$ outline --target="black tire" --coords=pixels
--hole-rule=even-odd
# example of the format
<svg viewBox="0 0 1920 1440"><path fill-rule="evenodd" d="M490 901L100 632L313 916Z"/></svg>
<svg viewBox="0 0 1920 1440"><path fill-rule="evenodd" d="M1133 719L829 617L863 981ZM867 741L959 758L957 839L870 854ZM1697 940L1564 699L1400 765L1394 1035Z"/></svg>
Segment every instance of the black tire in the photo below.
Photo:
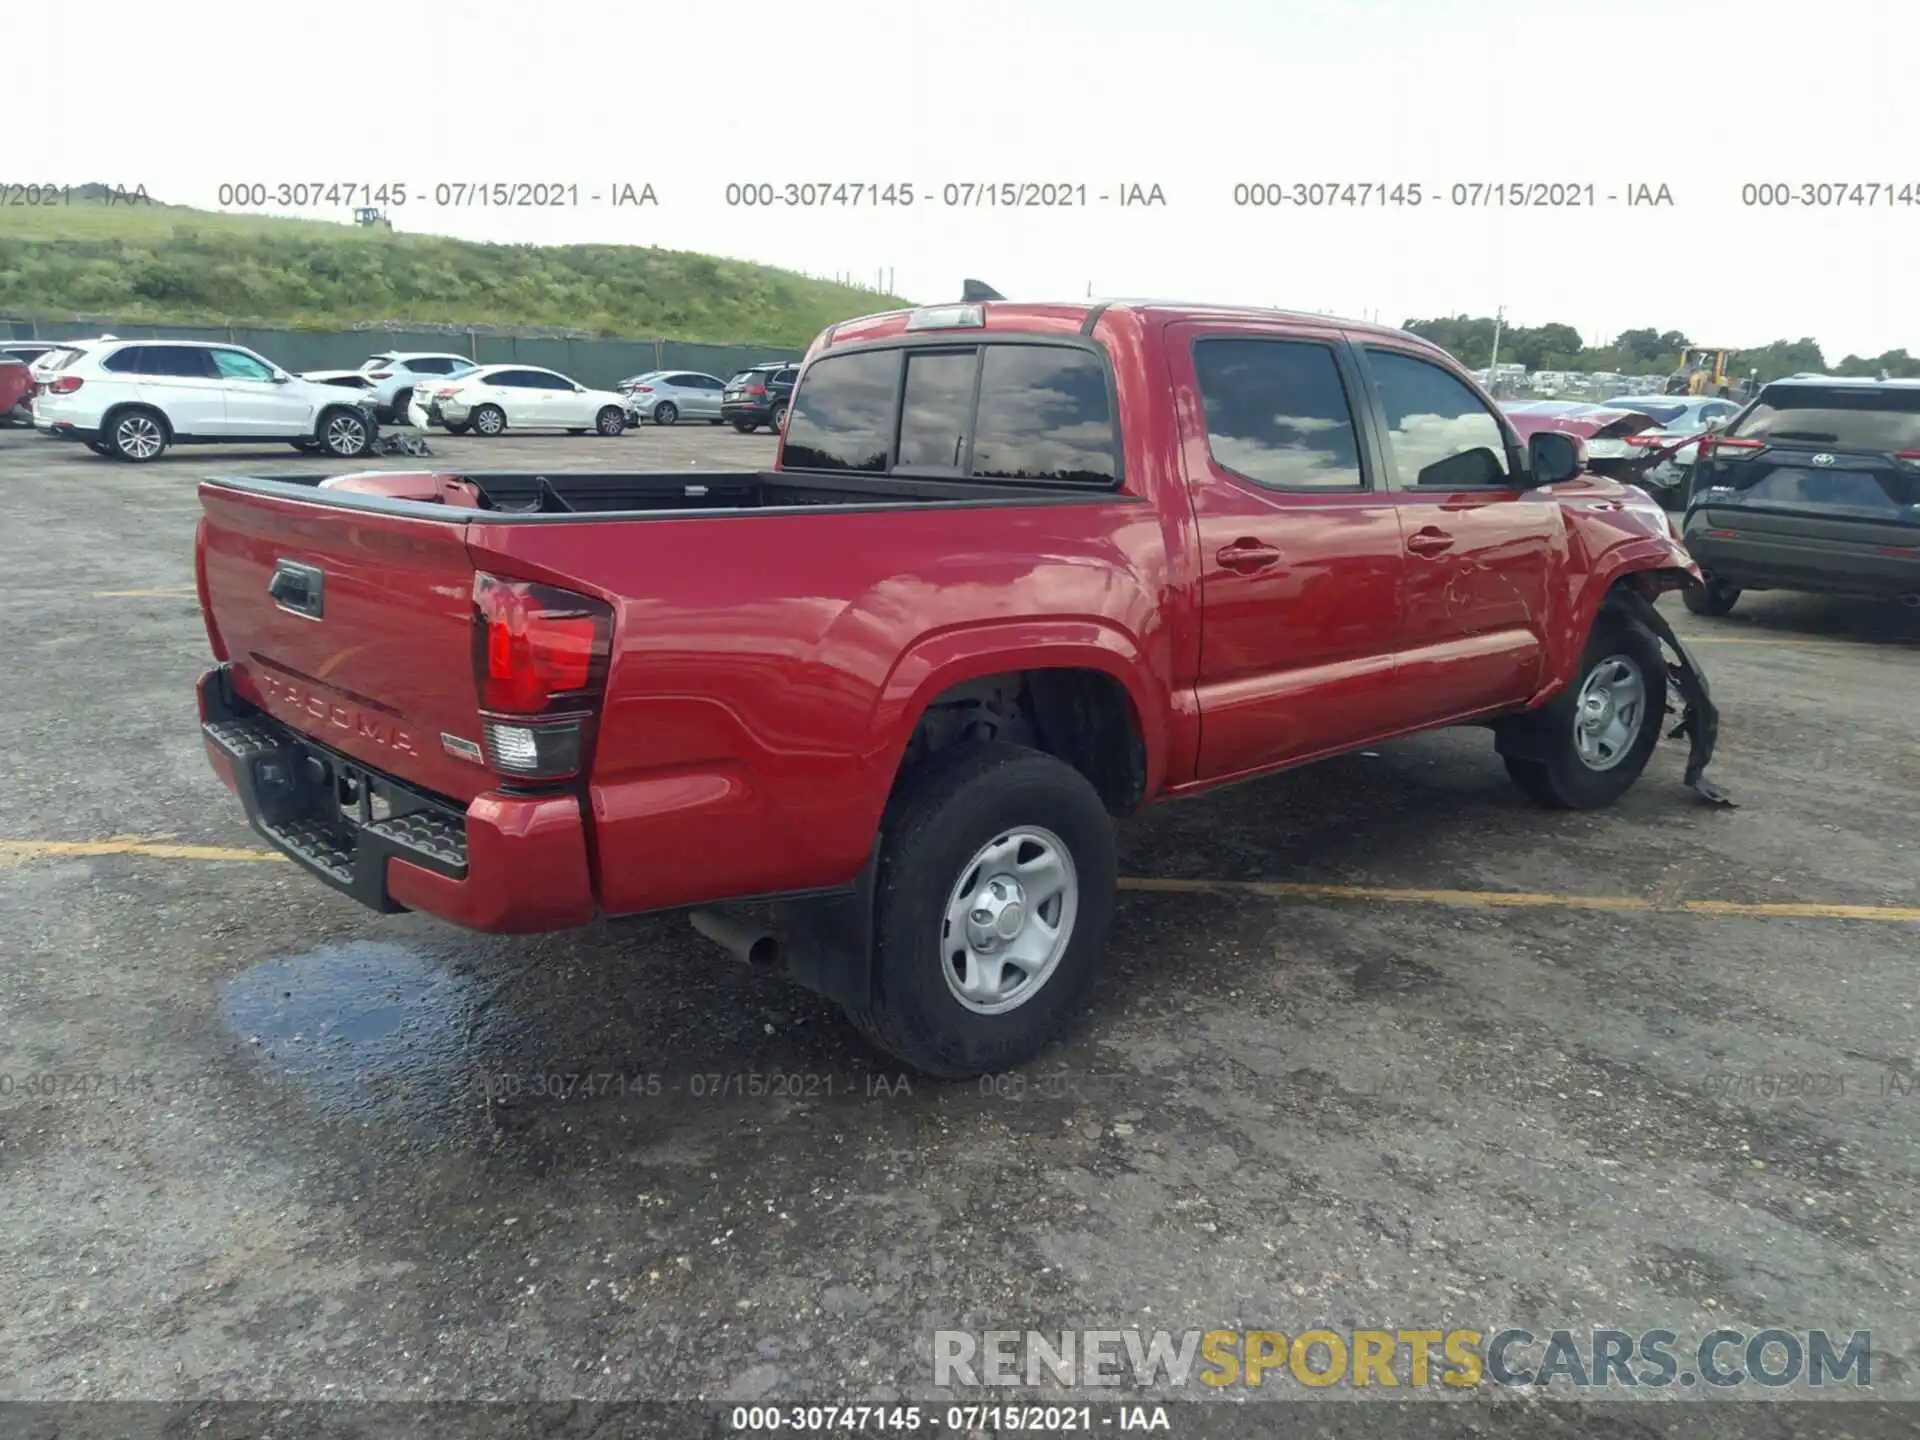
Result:
<svg viewBox="0 0 1920 1440"><path fill-rule="evenodd" d="M1703 586L1686 586L1682 596L1683 604L1693 614L1709 617L1725 616L1732 611L1742 592L1740 588L1720 581L1708 580Z"/></svg>
<svg viewBox="0 0 1920 1440"><path fill-rule="evenodd" d="M506 418L503 411L497 405L487 404L481 406L472 413L469 423L470 428L481 436L491 438L503 433L506 428Z"/></svg>
<svg viewBox="0 0 1920 1440"><path fill-rule="evenodd" d="M316 438L321 449L329 456L341 459L356 459L364 457L374 448L375 425L365 412L355 408L344 407L323 411L319 419Z"/></svg>
<svg viewBox="0 0 1920 1440"><path fill-rule="evenodd" d="M1092 785L1077 770L1052 757L1008 744L963 745L937 756L904 782L887 809L877 881L873 999L849 1017L874 1044L930 1077L960 1079L1025 1063L1039 1053L1077 1012L1101 965L1117 893L1117 857L1112 819ZM995 1014L980 1013L961 1003L943 974L950 962L945 910L971 859L998 837L1026 827L1048 830L1071 858L1077 893L1076 913L1064 950L1028 997Z"/></svg>
<svg viewBox="0 0 1920 1440"><path fill-rule="evenodd" d="M567 433L571 436L579 436L588 433L585 428L579 428L569 427Z"/></svg>
<svg viewBox="0 0 1920 1440"><path fill-rule="evenodd" d="M616 437L622 434L626 427L626 418L624 413L619 407L610 405L600 409L596 418L596 432L602 436Z"/></svg>
<svg viewBox="0 0 1920 1440"><path fill-rule="evenodd" d="M106 444L114 457L133 463L146 463L158 458L171 442L171 436L164 418L159 412L143 406L129 406L112 413L106 424ZM148 448L156 438L159 443L153 448Z"/></svg>
<svg viewBox="0 0 1920 1440"><path fill-rule="evenodd" d="M1636 621L1604 609L1597 619L1573 681L1541 708L1515 720L1518 742L1504 758L1510 778L1531 800L1550 809L1593 809L1612 805L1636 783L1660 738L1665 713L1668 673L1658 640ZM1617 674L1622 664L1637 674L1642 689L1635 728L1602 769L1585 759L1576 738L1576 717L1596 673L1607 667Z"/></svg>
<svg viewBox="0 0 1920 1440"><path fill-rule="evenodd" d="M321 447L317 441L308 439L289 442L296 451L309 454L320 453Z"/></svg>
<svg viewBox="0 0 1920 1440"><path fill-rule="evenodd" d="M745 434L751 433L758 427L751 422L736 420L731 423L738 433Z"/></svg>
<svg viewBox="0 0 1920 1440"><path fill-rule="evenodd" d="M446 432L451 435L464 435L470 432L471 426L466 423L461 423L445 426Z"/></svg>
<svg viewBox="0 0 1920 1440"><path fill-rule="evenodd" d="M389 423L397 425L405 425L410 423L408 419L408 410L412 394L411 389L404 389L396 393L389 415Z"/></svg>
<svg viewBox="0 0 1920 1440"><path fill-rule="evenodd" d="M720 418L713 418L709 420L709 424L713 426L720 426L726 422Z"/></svg>
<svg viewBox="0 0 1920 1440"><path fill-rule="evenodd" d="M93 453L100 456L111 458L116 454L110 446L96 440L89 440L84 442L86 448Z"/></svg>
<svg viewBox="0 0 1920 1440"><path fill-rule="evenodd" d="M769 430L777 434L782 430L788 406L783 402L774 405L770 411Z"/></svg>
<svg viewBox="0 0 1920 1440"><path fill-rule="evenodd" d="M669 426L674 425L679 417L679 412L676 405L670 401L663 401L654 407L652 414L653 423L663 426Z"/></svg>

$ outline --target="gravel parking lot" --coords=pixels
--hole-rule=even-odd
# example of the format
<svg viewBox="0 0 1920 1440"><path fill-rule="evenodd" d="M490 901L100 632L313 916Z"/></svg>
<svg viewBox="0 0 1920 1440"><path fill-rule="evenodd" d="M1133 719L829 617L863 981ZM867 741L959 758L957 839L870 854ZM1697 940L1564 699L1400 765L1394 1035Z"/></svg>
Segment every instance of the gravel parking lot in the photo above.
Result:
<svg viewBox="0 0 1920 1440"><path fill-rule="evenodd" d="M1646 778L1614 812L1554 816L1524 803L1480 731L1446 732L1154 811L1122 828L1124 895L1105 983L1077 1035L1024 1076L946 1088L901 1075L807 993L733 963L672 915L523 940L470 936L418 915L379 918L269 857L203 759L191 687L208 653L193 593L194 482L209 472L311 472L292 451L178 450L139 468L0 429L6 740L0 848L0 1399L929 1399L935 1329L1456 1327L1872 1330L1877 1396L1918 1400L1920 1097L1913 1070L1920 926L1920 615L1892 608L1753 594L1725 621L1669 610L1709 667L1726 725L1715 776L1742 804L1720 811L1681 788L1682 744L1663 744ZM771 437L686 425L617 438L434 439L449 464L500 469L743 468L770 460ZM1728 1402L1689 1433L1764 1434ZM554 1097L542 1077L585 1077Z"/></svg>

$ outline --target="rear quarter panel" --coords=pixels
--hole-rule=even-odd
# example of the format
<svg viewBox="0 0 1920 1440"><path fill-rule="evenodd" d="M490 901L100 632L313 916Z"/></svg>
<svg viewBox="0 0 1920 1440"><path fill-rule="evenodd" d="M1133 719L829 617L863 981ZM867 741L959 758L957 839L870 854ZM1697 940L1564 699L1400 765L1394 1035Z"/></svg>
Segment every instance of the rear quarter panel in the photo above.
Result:
<svg viewBox="0 0 1920 1440"><path fill-rule="evenodd" d="M1158 598L1168 581L1158 512L1138 497L1109 495L1045 505L995 504L530 526L470 526L469 543L477 567L596 593L616 607L616 642L590 783L601 904L615 914L735 896L842 885L866 862L901 755L924 703L958 679L1042 664L1086 664L1116 675L1161 736L1174 641ZM1165 740L1151 742L1159 764Z"/></svg>

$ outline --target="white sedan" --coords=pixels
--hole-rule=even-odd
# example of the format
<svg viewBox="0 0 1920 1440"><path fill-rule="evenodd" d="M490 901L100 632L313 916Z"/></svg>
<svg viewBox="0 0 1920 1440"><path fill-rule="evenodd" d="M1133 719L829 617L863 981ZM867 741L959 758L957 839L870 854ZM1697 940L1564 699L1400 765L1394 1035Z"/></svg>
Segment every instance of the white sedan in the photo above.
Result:
<svg viewBox="0 0 1920 1440"><path fill-rule="evenodd" d="M408 421L417 426L437 425L454 434L474 433L491 438L511 429L558 429L580 434L592 431L613 437L639 422L629 398L616 392L589 389L558 373L534 367L508 364L484 366L440 384L415 386L408 408Z"/></svg>

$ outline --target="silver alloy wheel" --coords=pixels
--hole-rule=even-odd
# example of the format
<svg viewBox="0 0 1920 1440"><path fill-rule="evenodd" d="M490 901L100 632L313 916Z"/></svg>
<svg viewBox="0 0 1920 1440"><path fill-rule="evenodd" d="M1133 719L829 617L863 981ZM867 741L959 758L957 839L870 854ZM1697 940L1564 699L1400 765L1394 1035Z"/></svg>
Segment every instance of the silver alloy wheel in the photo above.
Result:
<svg viewBox="0 0 1920 1440"><path fill-rule="evenodd" d="M612 407L607 407L599 417L598 426L599 433L605 436L616 436L624 432L625 425L624 418Z"/></svg>
<svg viewBox="0 0 1920 1440"><path fill-rule="evenodd" d="M672 402L663 401L655 409L653 418L656 424L670 426L676 423L679 413L676 406Z"/></svg>
<svg viewBox="0 0 1920 1440"><path fill-rule="evenodd" d="M1576 752L1585 767L1598 773L1612 769L1630 752L1646 721L1646 682L1637 663L1626 655L1616 654L1599 661L1588 674L1576 701L1573 724Z"/></svg>
<svg viewBox="0 0 1920 1440"><path fill-rule="evenodd" d="M504 427L504 417L495 407L483 407L473 420L474 428L484 435L498 435Z"/></svg>
<svg viewBox="0 0 1920 1440"><path fill-rule="evenodd" d="M338 414L329 421L325 433L325 444L329 451L338 457L351 458L359 454L366 440L365 423L348 414Z"/></svg>
<svg viewBox="0 0 1920 1440"><path fill-rule="evenodd" d="M164 446L164 436L158 424L149 416L137 413L120 418L115 427L115 447L132 459L145 460L157 455Z"/></svg>
<svg viewBox="0 0 1920 1440"><path fill-rule="evenodd" d="M1078 905L1078 880L1072 856L1058 836L1040 827L1025 826L1002 834L980 849L966 865L950 894L941 926L941 967L951 994L964 1008L981 1015L1005 1014L1032 999L1048 981L1071 941Z"/></svg>

